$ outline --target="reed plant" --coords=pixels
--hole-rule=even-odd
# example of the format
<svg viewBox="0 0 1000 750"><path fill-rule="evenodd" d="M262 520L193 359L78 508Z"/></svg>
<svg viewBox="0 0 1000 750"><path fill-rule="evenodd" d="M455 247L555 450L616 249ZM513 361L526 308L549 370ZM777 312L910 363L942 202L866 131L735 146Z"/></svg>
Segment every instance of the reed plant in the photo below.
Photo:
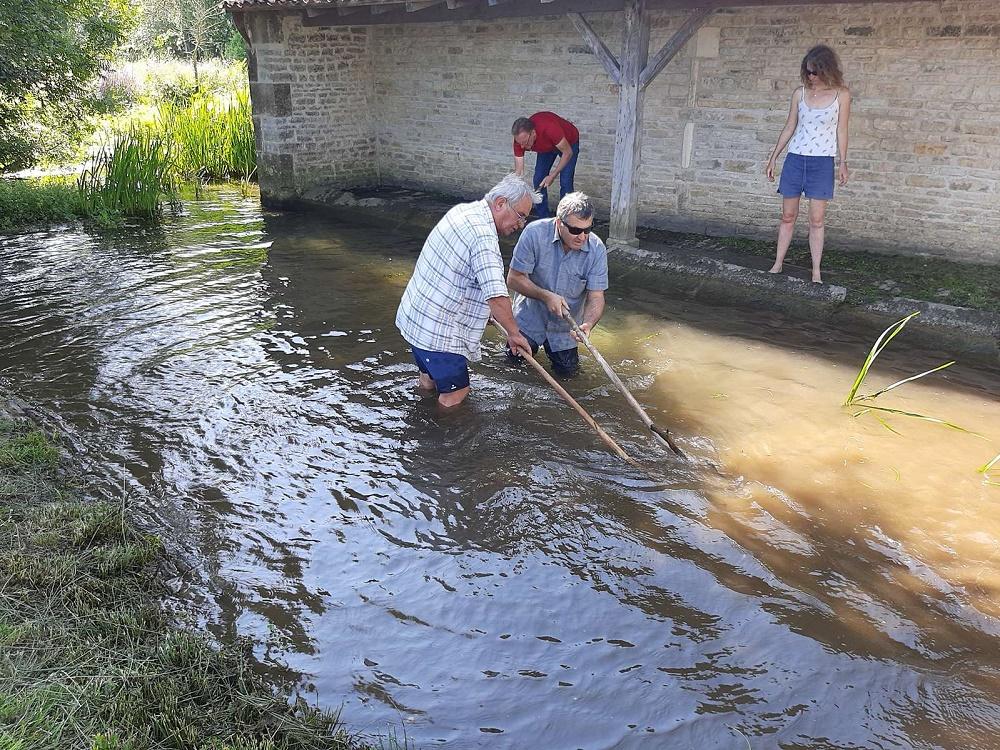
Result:
<svg viewBox="0 0 1000 750"><path fill-rule="evenodd" d="M864 406L852 416L858 417L874 411L910 417L942 425L952 429L983 437L978 434L945 420L913 412L872 404L874 400L886 393L908 383L953 366L956 362L950 361L918 374L897 381L870 394L860 395L858 393L873 366L876 359L888 345L919 312L913 312L885 329L875 342L862 365L844 402L844 406ZM876 419L887 429L898 434L896 430L880 416L875 415Z"/></svg>
<svg viewBox="0 0 1000 750"><path fill-rule="evenodd" d="M1000 487L1000 477L994 479L993 472L993 467L1000 463L1000 454L997 454L994 458L978 469L979 473L984 474L984 482L992 486L996 486Z"/></svg>
<svg viewBox="0 0 1000 750"><path fill-rule="evenodd" d="M138 124L134 124L114 136L97 154L78 179L78 186L87 214L92 217L124 216L157 219L164 203L176 201L176 172L174 150L170 142L154 129Z"/></svg>
<svg viewBox="0 0 1000 750"><path fill-rule="evenodd" d="M175 167L180 178L202 182L229 179L248 181L256 175L256 158L254 134L249 94L246 89L240 89L224 97L196 96L185 106L167 102L159 106L158 126L163 137L175 147Z"/></svg>

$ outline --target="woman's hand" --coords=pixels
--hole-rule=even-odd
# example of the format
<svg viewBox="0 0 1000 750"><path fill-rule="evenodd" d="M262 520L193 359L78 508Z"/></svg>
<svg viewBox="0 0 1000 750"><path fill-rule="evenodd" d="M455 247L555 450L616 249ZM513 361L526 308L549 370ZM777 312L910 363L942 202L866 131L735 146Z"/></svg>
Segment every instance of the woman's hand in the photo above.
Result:
<svg viewBox="0 0 1000 750"><path fill-rule="evenodd" d="M775 161L772 156L768 161L765 170L765 174L769 182L775 182L774 168L775 170Z"/></svg>
<svg viewBox="0 0 1000 750"><path fill-rule="evenodd" d="M848 168L846 162L841 161L839 167L839 183L841 187L847 184L849 176Z"/></svg>
<svg viewBox="0 0 1000 750"><path fill-rule="evenodd" d="M554 181L555 175L553 174L549 174L544 177L538 185L538 189L546 189L551 186L552 182Z"/></svg>

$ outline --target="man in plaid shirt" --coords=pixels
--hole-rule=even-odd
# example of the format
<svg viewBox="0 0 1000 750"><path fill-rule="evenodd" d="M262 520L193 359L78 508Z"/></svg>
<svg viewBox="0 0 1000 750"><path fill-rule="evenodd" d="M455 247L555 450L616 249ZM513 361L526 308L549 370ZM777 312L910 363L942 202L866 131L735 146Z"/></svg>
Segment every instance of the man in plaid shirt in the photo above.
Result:
<svg viewBox="0 0 1000 750"><path fill-rule="evenodd" d="M491 315L508 331L508 346L517 354L530 351L530 345L519 330L505 283L503 261L499 246L499 235L508 236L523 227L532 208L541 198L520 176L510 173L479 201L457 205L446 213L428 236L403 295L396 317L396 324L404 339L411 345L419 373L419 389L438 393L438 402L446 408L460 404L470 392L468 362L481 360L480 341Z"/></svg>

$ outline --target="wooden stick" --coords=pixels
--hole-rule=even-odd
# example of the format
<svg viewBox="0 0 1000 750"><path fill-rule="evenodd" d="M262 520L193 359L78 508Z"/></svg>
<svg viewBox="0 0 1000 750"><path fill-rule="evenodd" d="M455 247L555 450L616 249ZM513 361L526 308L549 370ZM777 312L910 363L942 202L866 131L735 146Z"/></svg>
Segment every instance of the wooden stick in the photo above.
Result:
<svg viewBox="0 0 1000 750"><path fill-rule="evenodd" d="M631 465L638 467L637 463L600 427L589 413L558 383L530 353L526 352L521 355L529 364L569 405L573 407L584 420L616 455ZM507 337L507 332L499 322L491 318L490 322L494 325Z"/></svg>
<svg viewBox="0 0 1000 750"><path fill-rule="evenodd" d="M646 426L658 439L661 444L667 447L680 457L687 458L684 454L676 445L672 439L668 430L659 427L653 421L592 343L587 335L573 318L568 309L564 309L564 316L569 322L579 338L605 371L609 378L618 388Z"/></svg>

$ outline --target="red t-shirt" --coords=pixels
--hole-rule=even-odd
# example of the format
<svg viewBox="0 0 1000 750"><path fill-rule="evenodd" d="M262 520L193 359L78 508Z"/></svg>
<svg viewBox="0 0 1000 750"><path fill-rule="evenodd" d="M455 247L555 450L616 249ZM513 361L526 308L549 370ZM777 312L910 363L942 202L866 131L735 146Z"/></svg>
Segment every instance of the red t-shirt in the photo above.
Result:
<svg viewBox="0 0 1000 750"><path fill-rule="evenodd" d="M530 118L535 128L536 138L530 150L539 153L546 153L556 150L556 145L565 138L570 145L578 143L579 139L578 129L570 122L551 112L544 111L533 114ZM526 150L514 141L513 146L515 157L523 157Z"/></svg>

